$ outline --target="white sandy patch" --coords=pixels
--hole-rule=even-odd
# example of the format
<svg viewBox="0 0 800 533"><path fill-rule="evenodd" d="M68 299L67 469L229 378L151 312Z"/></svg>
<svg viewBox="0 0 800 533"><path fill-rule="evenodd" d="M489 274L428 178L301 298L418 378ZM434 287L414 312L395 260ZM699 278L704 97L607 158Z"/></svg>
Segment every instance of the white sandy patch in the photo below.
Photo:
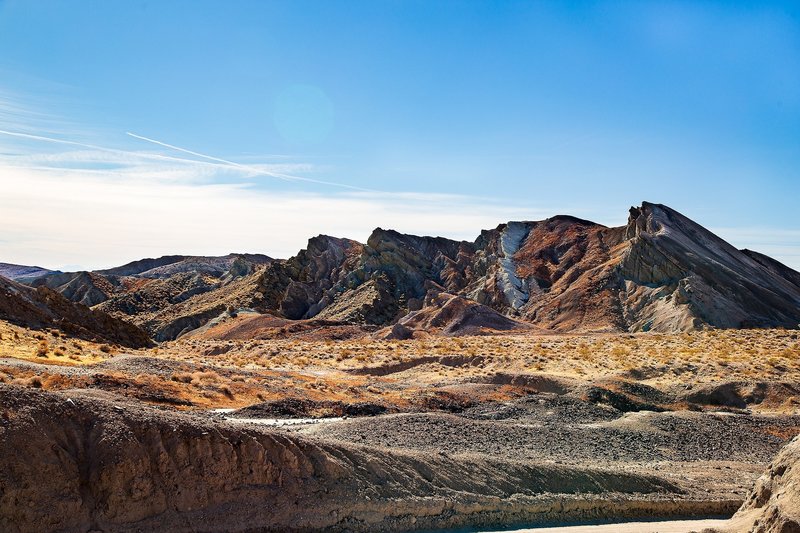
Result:
<svg viewBox="0 0 800 533"><path fill-rule="evenodd" d="M287 419L265 418L242 418L226 417L225 420L229 422L258 424L262 425L279 426L305 424L314 424L340 421L344 419L340 417L321 418L317 419L307 418Z"/></svg>
<svg viewBox="0 0 800 533"><path fill-rule="evenodd" d="M506 530L502 533L687 533L700 531L706 528L721 527L727 524L727 520L719 520L710 519L706 520L683 520L648 522L631 522L597 525L584 525L560 527L533 528L514 530ZM497 531L488 533L501 533Z"/></svg>

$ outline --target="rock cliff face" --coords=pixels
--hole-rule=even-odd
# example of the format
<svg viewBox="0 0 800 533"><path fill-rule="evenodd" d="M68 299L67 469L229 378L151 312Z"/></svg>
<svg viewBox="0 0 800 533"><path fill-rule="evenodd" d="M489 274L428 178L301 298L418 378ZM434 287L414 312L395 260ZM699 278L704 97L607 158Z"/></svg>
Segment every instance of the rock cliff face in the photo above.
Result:
<svg viewBox="0 0 800 533"><path fill-rule="evenodd" d="M576 467L496 460L481 456L401 451L297 436L138 405L108 393L72 391L52 394L0 384L0 530L10 533L49 531L277 531L319 531L388 532L456 526L607 517L655 516L724 511L730 502L711 501L687 494L667 480L654 476Z"/></svg>
<svg viewBox="0 0 800 533"><path fill-rule="evenodd" d="M621 231L571 217L559 216L540 222L512 223L484 233L478 242L485 241L484 252L479 253L481 263L474 270L484 274L469 287L468 294L500 311L552 329L565 329L579 327L605 329L619 326L618 305L614 298L612 273L616 259L614 247L620 244ZM508 232L515 232L517 237L511 239Z"/></svg>
<svg viewBox="0 0 800 533"><path fill-rule="evenodd" d="M336 294L349 285L356 286L360 282L349 278L363 250L363 245L352 240L320 235L309 240L307 247L296 256L284 261L276 261L269 265L259 280L259 289L264 295L263 308L278 311L285 318L296 319L308 318L318 314L321 309L330 305Z"/></svg>

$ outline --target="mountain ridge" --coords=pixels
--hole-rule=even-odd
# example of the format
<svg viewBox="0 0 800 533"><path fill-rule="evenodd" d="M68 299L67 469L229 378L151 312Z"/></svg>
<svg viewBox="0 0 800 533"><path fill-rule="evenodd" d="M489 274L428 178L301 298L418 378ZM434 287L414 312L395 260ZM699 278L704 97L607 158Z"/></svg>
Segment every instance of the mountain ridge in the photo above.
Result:
<svg viewBox="0 0 800 533"><path fill-rule="evenodd" d="M552 331L682 331L701 328L797 327L800 322L800 273L765 255L736 248L687 217L665 205L646 202L630 208L627 224L612 228L566 214L538 221L510 221L480 232L474 241L404 234L391 229L375 228L365 243L326 235L312 237L305 248L289 259L274 259L258 254L232 254L217 257L171 256L136 261L115 268L84 273L51 273L30 282L34 286L45 285L76 302L98 307L114 316L141 325L157 340L169 340L242 308L293 320L322 320L379 327L401 324L429 324L421 316L437 316L438 309L421 310L458 297L472 304L447 307L469 313L470 331L484 331L475 317L486 317L487 323L515 329L491 313L495 313L518 323ZM468 317L450 317L458 324ZM460 328L443 328L452 334Z"/></svg>

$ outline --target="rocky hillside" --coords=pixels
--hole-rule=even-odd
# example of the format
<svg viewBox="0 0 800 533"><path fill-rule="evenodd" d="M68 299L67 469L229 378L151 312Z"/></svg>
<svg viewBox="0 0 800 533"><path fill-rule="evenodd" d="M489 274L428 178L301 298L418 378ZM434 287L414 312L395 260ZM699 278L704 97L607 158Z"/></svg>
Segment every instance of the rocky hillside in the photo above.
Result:
<svg viewBox="0 0 800 533"><path fill-rule="evenodd" d="M454 295L431 288L426 296L423 308L409 313L392 326L378 333L378 336L388 339L407 339L415 337L439 334L449 336L474 335L514 331L518 332L533 330L531 326L507 317L489 307L463 297Z"/></svg>
<svg viewBox="0 0 800 533"><path fill-rule="evenodd" d="M81 304L70 301L57 292L45 287L32 288L0 277L0 319L35 329L54 328L76 336L92 340L109 342L135 348L148 346L152 344L148 335L138 327L99 311L93 310Z"/></svg>
<svg viewBox="0 0 800 533"><path fill-rule="evenodd" d="M459 242L441 238L411 236L377 228L363 246L348 241L346 254L341 240L320 236L309 242L309 248L290 260L273 262L265 271L261 284L268 296L265 309L292 319L317 317L354 323L389 325L422 308L429 283L445 292L474 301L510 318L555 330L681 331L706 326L729 328L784 326L794 328L800 323L800 274L763 255L737 249L679 213L663 205L645 203L631 210L627 226L611 228L565 215L537 222L511 222L483 232L474 242Z"/></svg>
<svg viewBox="0 0 800 533"><path fill-rule="evenodd" d="M31 280L50 273L53 271L37 266L29 266L6 263L0 263L0 276L16 281L22 281Z"/></svg>
<svg viewBox="0 0 800 533"><path fill-rule="evenodd" d="M155 282L141 290L126 296L103 303L98 308L138 325L150 333L153 338L159 342L173 339L203 326L216 319L230 316L241 309L263 308L263 296L259 289L260 270L243 277L238 277L225 283L221 282L210 284L208 278L197 275L183 274ZM182 290L181 280L182 276L190 276L187 290Z"/></svg>
<svg viewBox="0 0 800 533"><path fill-rule="evenodd" d="M113 276L105 276L92 272L80 271L82 272L50 273L31 280L28 284L34 287L47 287L60 293L70 300L91 307L112 298L116 293L124 293L128 288L128 284L124 284L124 278Z"/></svg>
<svg viewBox="0 0 800 533"><path fill-rule="evenodd" d="M161 278L168 277L177 273L190 272L202 272L220 276L229 270L237 260L243 260L256 264L265 264L271 261L270 257L260 254L242 254L234 253L223 256L193 256L175 255L165 256L155 259L144 259L135 261L122 266L109 269L96 271L96 273L106 276L136 276L146 278Z"/></svg>
<svg viewBox="0 0 800 533"><path fill-rule="evenodd" d="M269 257L258 254L231 254L219 257L167 256L156 259L145 259L107 270L62 273L58 272L47 273L27 282L32 287L48 287L70 300L93 308L142 327L156 340L171 340L187 328L193 329L224 312L229 305L248 305L251 299L238 297L239 293L233 287L273 260ZM188 300L216 290L214 298L193 300L189 305L180 305ZM249 285L249 296L257 298L256 287ZM231 298L230 292L236 293L237 298Z"/></svg>
<svg viewBox="0 0 800 533"><path fill-rule="evenodd" d="M170 340L220 317L227 308L243 307L291 320L315 319L346 324L386 327L400 324L396 335L411 335L410 330L426 327L442 305L439 299L427 297L430 289L457 297L462 309L470 301L472 327L436 327L438 334L509 330L525 324L556 331L684 331L708 326L720 328L798 327L800 320L800 274L765 255L738 249L667 206L645 203L631 209L627 225L611 228L567 215L540 221L509 222L481 233L474 242L415 236L377 228L365 243L322 235L310 239L306 248L287 260L273 260L261 255L233 254L221 257L168 256L138 261L106 271L46 275L31 283L53 288L71 300L98 308L142 326L157 340Z"/></svg>

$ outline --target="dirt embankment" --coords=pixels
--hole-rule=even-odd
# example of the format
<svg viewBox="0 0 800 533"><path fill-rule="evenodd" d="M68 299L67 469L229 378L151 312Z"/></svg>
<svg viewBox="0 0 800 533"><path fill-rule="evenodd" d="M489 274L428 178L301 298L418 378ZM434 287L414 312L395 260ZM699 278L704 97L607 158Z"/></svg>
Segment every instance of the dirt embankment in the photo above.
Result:
<svg viewBox="0 0 800 533"><path fill-rule="evenodd" d="M800 436L783 448L756 483L743 505L727 525L713 531L719 533L800 533Z"/></svg>
<svg viewBox="0 0 800 533"><path fill-rule="evenodd" d="M107 393L50 393L0 385L0 529L7 532L52 531L391 531L470 525L492 525L564 519L678 515L731 512L741 502L716 500L683 491L668 480L654 476L530 462L494 460L482 455L400 451L292 435L255 427L244 427L197 416L144 407Z"/></svg>

